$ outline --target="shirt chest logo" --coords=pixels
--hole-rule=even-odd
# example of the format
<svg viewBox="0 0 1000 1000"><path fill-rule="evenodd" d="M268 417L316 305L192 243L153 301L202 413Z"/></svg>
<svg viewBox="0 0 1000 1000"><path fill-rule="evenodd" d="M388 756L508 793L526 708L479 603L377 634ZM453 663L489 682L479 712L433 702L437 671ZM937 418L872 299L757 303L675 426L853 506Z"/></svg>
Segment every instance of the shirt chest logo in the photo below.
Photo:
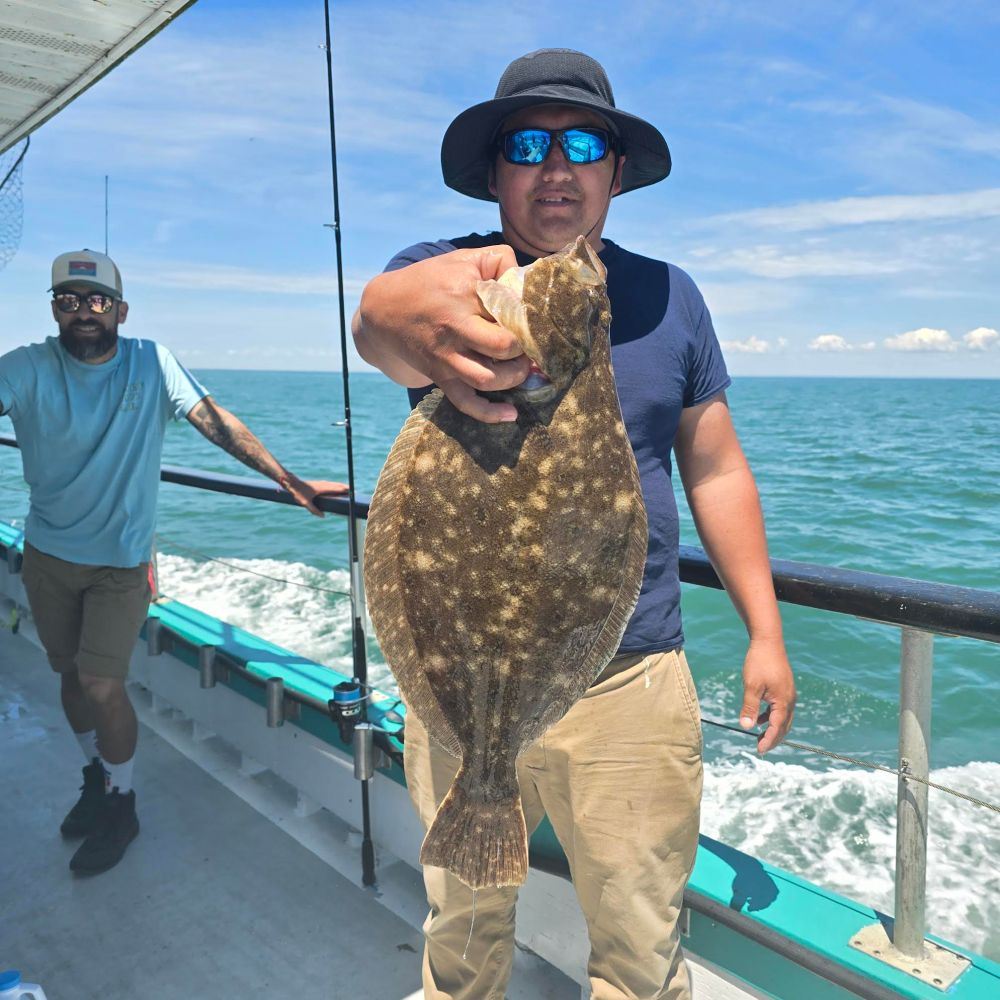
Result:
<svg viewBox="0 0 1000 1000"><path fill-rule="evenodd" d="M123 396L122 402L119 408L120 412L135 412L139 410L142 400L144 383L141 381L127 384Z"/></svg>

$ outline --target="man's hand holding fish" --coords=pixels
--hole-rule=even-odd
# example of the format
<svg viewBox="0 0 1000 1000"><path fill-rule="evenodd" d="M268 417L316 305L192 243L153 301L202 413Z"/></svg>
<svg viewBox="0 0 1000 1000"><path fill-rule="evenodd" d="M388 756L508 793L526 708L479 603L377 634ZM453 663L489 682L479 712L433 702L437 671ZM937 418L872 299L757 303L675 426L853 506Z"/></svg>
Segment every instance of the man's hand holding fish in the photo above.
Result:
<svg viewBox="0 0 1000 1000"><path fill-rule="evenodd" d="M476 292L477 281L496 279L517 263L511 247L504 245L463 251L415 262L412 266L382 274L367 285L353 324L359 354L401 384L414 388L434 382L460 411L483 422L501 422L516 419L516 409L508 403L492 403L478 393L512 388L525 380L530 364L516 338L485 313ZM402 342L392 336L404 316L408 335ZM423 301L429 307L414 321L410 315L414 303Z"/></svg>

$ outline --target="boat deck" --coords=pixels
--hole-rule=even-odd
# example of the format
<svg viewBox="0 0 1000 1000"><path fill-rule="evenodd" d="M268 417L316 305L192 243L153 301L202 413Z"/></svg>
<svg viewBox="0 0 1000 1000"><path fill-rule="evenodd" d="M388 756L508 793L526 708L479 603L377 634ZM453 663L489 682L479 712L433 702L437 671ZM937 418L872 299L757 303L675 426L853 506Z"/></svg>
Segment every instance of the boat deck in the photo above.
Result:
<svg viewBox="0 0 1000 1000"><path fill-rule="evenodd" d="M370 787L372 827L378 854L378 887L361 887L359 792L350 758L336 747L325 712L304 707L291 725L270 726L258 692L230 670L205 688L199 649L220 637L233 664L267 653L226 623L192 633L195 612L179 604L169 616L158 604L157 627L135 646L131 692L141 725L135 780L142 833L116 868L93 878L74 877L67 868L75 845L62 840L58 825L77 794L82 756L59 707L58 682L39 651L30 615L23 616L19 635L0 628L0 792L5 809L0 838L0 969L16 967L45 987L50 1000L179 1000L183 997L241 998L254 992L306 1000L417 1000L420 996L421 931L426 905L416 858L421 833L402 785L382 771ZM856 933L883 921L875 910L832 893L705 837L681 926L697 1000L845 999L850 996L937 998L941 991L850 947ZM521 892L513 976L505 1000L575 1000L586 995L587 932L568 881L535 869ZM1000 969L981 956L965 954L970 963L952 992L969 1000L996 998ZM766 907L742 914L747 885L759 883L769 895ZM0 559L0 591L23 601L19 578ZM10 599L0 596L0 624L9 621ZM290 654L278 648L274 662L286 665Z"/></svg>
<svg viewBox="0 0 1000 1000"><path fill-rule="evenodd" d="M134 777L141 832L116 868L88 879L71 875L67 864L78 842L64 842L57 828L78 793L82 757L60 709L57 681L40 651L22 636L0 630L0 788L5 814L0 866L0 968L20 968L27 980L41 983L49 1000L175 1000L188 996L226 999L267 994L307 1000L416 1000L420 998L421 910L419 878L412 872L408 906L399 907L399 886L393 886L393 913L374 890L363 889L343 862L360 856L349 830L328 812L297 818L295 792L271 773L241 771L239 753L214 738L199 740L197 764L184 749L194 744L190 724L158 708L143 688L132 687L141 730ZM529 953L518 952L509 1000L578 1000L581 986Z"/></svg>

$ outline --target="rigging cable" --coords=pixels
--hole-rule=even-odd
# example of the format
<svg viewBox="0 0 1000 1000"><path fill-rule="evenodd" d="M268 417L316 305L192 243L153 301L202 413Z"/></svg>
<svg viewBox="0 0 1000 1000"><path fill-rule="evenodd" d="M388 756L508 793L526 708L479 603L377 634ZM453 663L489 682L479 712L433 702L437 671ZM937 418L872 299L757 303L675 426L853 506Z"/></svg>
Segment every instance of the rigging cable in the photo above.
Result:
<svg viewBox="0 0 1000 1000"><path fill-rule="evenodd" d="M158 533L156 539L184 552L197 556L204 560L216 563L234 571L249 574L281 584L342 597L351 597L350 592L320 586L271 575L212 556Z"/></svg>
<svg viewBox="0 0 1000 1000"><path fill-rule="evenodd" d="M909 781L914 781L1000 814L1000 806L914 774L905 768L897 769L882 764L844 755L825 749L785 739L778 746L805 751L860 767L884 772ZM743 736L758 739L763 734L758 731L750 731L701 716L702 723Z"/></svg>
<svg viewBox="0 0 1000 1000"><path fill-rule="evenodd" d="M358 523L353 456L343 272L332 65L332 38L329 0L324 0L325 24L325 48L327 79L332 184L334 217L332 226L335 238L344 410L343 426L345 430L348 473L348 523L352 616L352 650L355 676L363 690L367 685L366 641L363 622L364 604L358 546ZM374 848L371 833L369 790L368 779L362 779L362 882L366 887L375 884ZM362 701L359 722L367 721L366 702Z"/></svg>

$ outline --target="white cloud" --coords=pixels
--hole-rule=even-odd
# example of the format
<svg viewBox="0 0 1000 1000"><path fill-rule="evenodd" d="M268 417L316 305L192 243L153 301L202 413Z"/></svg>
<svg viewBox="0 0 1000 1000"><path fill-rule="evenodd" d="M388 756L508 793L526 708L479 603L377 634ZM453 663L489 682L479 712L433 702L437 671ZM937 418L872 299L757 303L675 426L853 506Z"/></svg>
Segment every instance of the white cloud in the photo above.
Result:
<svg viewBox="0 0 1000 1000"><path fill-rule="evenodd" d="M203 176L227 161L235 143L243 143L242 158L251 162L276 161L287 167L289 146L321 163L328 144L327 92L321 23L297 9L257 20L222 39L197 33L185 18L148 49L112 73L86 101L100 102L103 146L115 141L115 158L159 172L165 167L202 171ZM375 26L369 10L338 16L345 22L337 44L335 69L337 132L343 151L360 150L398 156L402 149L408 162L437 163L437 143L427 141L428 134L439 138L456 107L440 85L441 74L432 37L452 37L456 53L477 43L481 50L492 44L492 35L483 30L486 14L467 12L449 19L447 11L393 12L394 31ZM73 140L65 146L69 155L87 158L88 115L69 115L57 118L57 127ZM149 114L150 94L170 95L158 103L156 114Z"/></svg>
<svg viewBox="0 0 1000 1000"><path fill-rule="evenodd" d="M940 220L978 219L1000 215L1000 187L958 193L921 195L891 195L867 197L853 197L821 202L806 202L788 206L758 209L712 217L705 222L719 224L736 224L799 231L876 223L922 222Z"/></svg>
<svg viewBox="0 0 1000 1000"><path fill-rule="evenodd" d="M962 300L968 298L968 291L964 288L943 288L930 285L923 285L910 287L899 287L896 292L899 297L933 301L950 300Z"/></svg>
<svg viewBox="0 0 1000 1000"><path fill-rule="evenodd" d="M895 114L909 131L912 138L946 150L956 150L1000 157L1000 130L990 125L985 125L971 116L948 107L932 105L913 100L895 97L885 97L882 102L891 113Z"/></svg>
<svg viewBox="0 0 1000 1000"><path fill-rule="evenodd" d="M874 350L877 345L873 340L857 344L850 342L840 335L830 334L816 336L809 344L810 350L822 352L831 352L840 353L857 351L866 352Z"/></svg>
<svg viewBox="0 0 1000 1000"><path fill-rule="evenodd" d="M751 336L743 340L725 340L721 341L721 345L724 351L730 351L740 353L761 354L770 353L772 350L772 346L769 341L753 336ZM782 340L777 346L780 348L784 343Z"/></svg>
<svg viewBox="0 0 1000 1000"><path fill-rule="evenodd" d="M852 345L840 335L831 334L819 335L811 341L809 346L811 350L827 352L846 352L854 349Z"/></svg>
<svg viewBox="0 0 1000 1000"><path fill-rule="evenodd" d="M337 295L337 278L333 268L326 272L286 274L275 271L260 271L231 265L145 264L135 264L130 270L129 279L143 285L153 287L218 292L239 292L296 295L312 294ZM364 287L365 278L345 276L344 287L346 296L359 296Z"/></svg>
<svg viewBox="0 0 1000 1000"><path fill-rule="evenodd" d="M713 318L741 316L764 313L773 315L777 312L791 308L796 305L799 299L797 291L788 284L778 285L771 281L749 281L722 282L697 281ZM639 252L647 252L652 256L670 256L664 252L636 250Z"/></svg>
<svg viewBox="0 0 1000 1000"><path fill-rule="evenodd" d="M943 330L927 328L914 329L894 337L886 338L883 342L884 346L891 350L910 352L954 352L958 346L947 331Z"/></svg>
<svg viewBox="0 0 1000 1000"><path fill-rule="evenodd" d="M967 347L971 350L983 351L1000 342L1000 333L993 329L984 327L980 327L970 331L964 335L963 340Z"/></svg>
<svg viewBox="0 0 1000 1000"><path fill-rule="evenodd" d="M689 252L698 270L706 271L736 271L767 278L834 277L866 276L895 274L914 268L914 261L887 257L883 259L849 249L842 251L822 251L810 250L795 252L773 245L761 244L731 251L720 251L711 247L697 248Z"/></svg>

